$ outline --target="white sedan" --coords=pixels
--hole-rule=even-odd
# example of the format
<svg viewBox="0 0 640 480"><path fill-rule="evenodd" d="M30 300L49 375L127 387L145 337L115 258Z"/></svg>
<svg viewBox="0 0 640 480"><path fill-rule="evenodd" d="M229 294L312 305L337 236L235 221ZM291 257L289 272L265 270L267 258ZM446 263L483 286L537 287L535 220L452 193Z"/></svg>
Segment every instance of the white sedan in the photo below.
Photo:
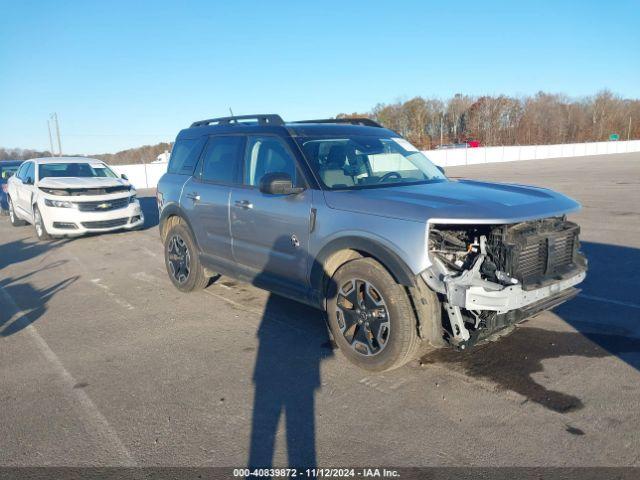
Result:
<svg viewBox="0 0 640 480"><path fill-rule="evenodd" d="M126 178L122 178L101 161L97 159L69 157L53 157L26 160L8 181L7 189L10 220L15 227L27 222L34 225L38 238L42 240L55 236L77 236L90 232L103 232L121 229L133 229L144 224L144 217L135 191Z"/></svg>

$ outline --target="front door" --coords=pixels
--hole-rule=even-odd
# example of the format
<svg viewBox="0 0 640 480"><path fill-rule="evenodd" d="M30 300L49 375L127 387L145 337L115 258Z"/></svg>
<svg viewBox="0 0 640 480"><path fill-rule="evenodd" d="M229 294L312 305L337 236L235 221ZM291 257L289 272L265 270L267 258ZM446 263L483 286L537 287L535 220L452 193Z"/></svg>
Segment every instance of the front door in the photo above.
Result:
<svg viewBox="0 0 640 480"><path fill-rule="evenodd" d="M35 164L29 161L22 176L22 183L18 185L17 191L18 199L13 205L18 207L21 211L21 216L24 218L33 219L32 205L33 201L33 196L35 192Z"/></svg>
<svg viewBox="0 0 640 480"><path fill-rule="evenodd" d="M295 157L280 137L266 136L249 136L245 150L242 186L231 188L230 213L234 257L236 262L252 271L258 280L263 279L266 283L275 282L294 283L303 290L308 286L307 273L310 213L312 205L310 189L294 195L269 195L260 192L258 188L260 179L267 173L281 172L290 174L295 184L303 185Z"/></svg>
<svg viewBox="0 0 640 480"><path fill-rule="evenodd" d="M199 165L197 174L184 185L181 200L181 206L186 212L192 226L199 246L205 256L211 257L217 263L229 263L233 262L229 221L229 205L231 186L239 182L241 161L244 148L245 137L236 135L212 136L208 141Z"/></svg>

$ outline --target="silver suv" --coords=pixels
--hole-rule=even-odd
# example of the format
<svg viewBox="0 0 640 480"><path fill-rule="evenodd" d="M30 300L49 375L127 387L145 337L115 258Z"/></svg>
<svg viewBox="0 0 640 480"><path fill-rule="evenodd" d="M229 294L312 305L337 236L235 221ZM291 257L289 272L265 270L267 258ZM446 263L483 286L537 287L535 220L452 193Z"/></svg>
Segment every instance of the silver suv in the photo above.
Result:
<svg viewBox="0 0 640 480"><path fill-rule="evenodd" d="M277 115L254 115L198 121L178 134L167 171L158 184L159 226L170 280L183 292L204 288L216 274L227 275L324 310L332 338L349 360L367 370L384 371L399 367L415 357L422 346L464 348L508 331L514 324L566 301L577 293L575 286L586 277L586 261L579 251L579 227L564 216L580 208L577 201L544 188L449 179L406 139L368 119L330 119L286 123Z"/></svg>

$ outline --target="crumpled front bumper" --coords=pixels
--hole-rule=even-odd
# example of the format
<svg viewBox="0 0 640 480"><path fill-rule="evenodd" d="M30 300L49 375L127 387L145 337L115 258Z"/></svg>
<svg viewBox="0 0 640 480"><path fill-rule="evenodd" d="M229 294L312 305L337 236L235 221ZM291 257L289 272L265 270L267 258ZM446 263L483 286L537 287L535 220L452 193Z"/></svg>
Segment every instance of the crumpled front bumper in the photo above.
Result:
<svg viewBox="0 0 640 480"><path fill-rule="evenodd" d="M576 295L579 290L574 287L585 279L587 268L587 259L578 253L573 268L554 278L547 278L535 288L523 288L522 284L503 285L485 280L480 276L480 269L484 256L479 256L474 265L459 275L450 275L436 265L424 271L421 275L426 284L439 294L451 327L449 339L449 343L462 348L507 326L521 321L542 311L553 308ZM482 331L477 330L481 319L484 324ZM490 316L482 312L492 312ZM468 325L475 333L469 331Z"/></svg>
<svg viewBox="0 0 640 480"><path fill-rule="evenodd" d="M483 310L494 311L498 313L505 313L509 311L519 309L553 296L582 282L586 276L586 270L581 270L574 275L570 277L533 290L526 291L519 285L508 286L501 290L497 291L488 290L480 286L470 286L465 290L463 303L456 305L469 310Z"/></svg>
<svg viewBox="0 0 640 480"><path fill-rule="evenodd" d="M492 311L501 314L514 310L520 309L554 296L577 285L585 279L587 270L587 259L578 252L572 269L554 278L548 278L535 289L526 289L519 283L512 285L502 285L484 280L480 275L480 267L484 258L479 258L475 264L461 275L455 276L439 273L435 265L421 274L425 282L435 291L445 296L448 304L452 306L468 310L479 311Z"/></svg>

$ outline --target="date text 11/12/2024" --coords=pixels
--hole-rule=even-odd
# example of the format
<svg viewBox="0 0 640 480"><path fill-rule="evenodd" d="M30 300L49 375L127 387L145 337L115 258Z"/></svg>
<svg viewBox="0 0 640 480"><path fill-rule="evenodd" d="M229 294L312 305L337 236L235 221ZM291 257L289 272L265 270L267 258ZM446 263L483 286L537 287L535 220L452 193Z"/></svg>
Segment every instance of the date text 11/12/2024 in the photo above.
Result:
<svg viewBox="0 0 640 480"><path fill-rule="evenodd" d="M358 469L352 468L311 468L307 469L285 468L259 468L255 469L233 469L233 477L261 477L303 478L399 478L400 474L397 470L382 468L362 468Z"/></svg>

